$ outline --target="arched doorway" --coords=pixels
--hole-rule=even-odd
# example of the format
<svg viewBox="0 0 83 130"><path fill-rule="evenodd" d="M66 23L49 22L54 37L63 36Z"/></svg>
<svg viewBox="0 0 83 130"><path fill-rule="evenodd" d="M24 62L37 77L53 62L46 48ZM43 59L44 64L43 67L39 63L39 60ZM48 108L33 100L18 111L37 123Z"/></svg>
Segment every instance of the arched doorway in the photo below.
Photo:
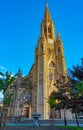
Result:
<svg viewBox="0 0 83 130"><path fill-rule="evenodd" d="M29 106L26 102L26 104L24 104L23 111L22 115L26 118L29 118Z"/></svg>
<svg viewBox="0 0 83 130"><path fill-rule="evenodd" d="M31 111L30 107L31 109L30 104L31 99L30 101L31 98L30 93L26 91L27 92L24 91L21 96L23 97L21 97L22 101L21 99L22 108L21 111L21 115L26 118L30 118L30 109Z"/></svg>

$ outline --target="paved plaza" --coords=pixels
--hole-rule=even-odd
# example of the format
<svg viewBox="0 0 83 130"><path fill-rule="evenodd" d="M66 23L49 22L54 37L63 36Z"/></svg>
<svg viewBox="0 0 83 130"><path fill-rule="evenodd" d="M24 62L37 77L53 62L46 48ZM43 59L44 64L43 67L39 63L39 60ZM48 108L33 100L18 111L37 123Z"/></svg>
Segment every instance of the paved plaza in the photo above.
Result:
<svg viewBox="0 0 83 130"><path fill-rule="evenodd" d="M38 121L39 125L38 127L33 127L34 125L34 119L20 120L15 120L17 119L13 120L11 119L9 120L8 120L6 125L6 127L7 125L6 130L72 130L69 128L59 128L56 126L64 126L64 120L60 119L56 119L52 120L51 119L49 120L45 120L41 119ZM67 126L77 126L76 121L75 119L71 120L67 120ZM79 126L83 127L83 119L81 120L79 120ZM4 130L4 128L1 128L0 130Z"/></svg>

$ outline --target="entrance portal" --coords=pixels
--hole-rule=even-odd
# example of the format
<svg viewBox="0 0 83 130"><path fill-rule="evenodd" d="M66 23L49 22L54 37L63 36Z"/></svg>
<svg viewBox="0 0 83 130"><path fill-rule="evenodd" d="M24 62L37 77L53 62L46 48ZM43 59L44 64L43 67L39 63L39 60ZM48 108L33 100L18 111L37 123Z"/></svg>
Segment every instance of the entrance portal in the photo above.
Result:
<svg viewBox="0 0 83 130"><path fill-rule="evenodd" d="M23 110L23 115L25 118L29 118L29 108L28 104L25 104Z"/></svg>

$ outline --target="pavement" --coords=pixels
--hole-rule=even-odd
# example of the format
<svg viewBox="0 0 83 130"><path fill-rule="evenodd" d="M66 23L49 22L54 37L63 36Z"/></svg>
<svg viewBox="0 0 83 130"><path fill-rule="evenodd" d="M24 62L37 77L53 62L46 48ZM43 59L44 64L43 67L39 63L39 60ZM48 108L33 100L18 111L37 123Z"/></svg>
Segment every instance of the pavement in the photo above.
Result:
<svg viewBox="0 0 83 130"><path fill-rule="evenodd" d="M24 120L20 121L22 120L18 121L14 120L15 121L10 120L7 122L6 127L7 127L6 130L35 130L33 129L38 130L70 130L69 128L65 128L67 129L63 128L57 128L57 126L64 126L64 120L57 120L59 119L55 120L56 119L52 120L39 120L38 124L39 123L40 124L35 125L35 123L33 119L26 119L28 120ZM67 126L77 126L76 121L74 120L68 120L67 122ZM83 127L83 120L79 120L79 126L82 127ZM0 130L5 130L3 128L1 129ZM34 127L35 126L37 127Z"/></svg>

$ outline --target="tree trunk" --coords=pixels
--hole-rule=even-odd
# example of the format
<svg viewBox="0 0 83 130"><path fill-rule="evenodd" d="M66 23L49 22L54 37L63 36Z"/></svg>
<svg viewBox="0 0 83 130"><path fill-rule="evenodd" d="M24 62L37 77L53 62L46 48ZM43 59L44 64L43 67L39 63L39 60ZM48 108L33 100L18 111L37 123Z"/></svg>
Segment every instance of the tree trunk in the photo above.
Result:
<svg viewBox="0 0 83 130"><path fill-rule="evenodd" d="M74 110L75 114L76 121L78 128L79 126L78 118L77 114L77 110Z"/></svg>
<svg viewBox="0 0 83 130"><path fill-rule="evenodd" d="M8 109L5 105L4 107L3 110L4 108L3 112L2 121L4 130L6 130L6 124L8 112Z"/></svg>
<svg viewBox="0 0 83 130"><path fill-rule="evenodd" d="M3 108L4 107L0 108L0 129L2 125L2 120L3 112Z"/></svg>
<svg viewBox="0 0 83 130"><path fill-rule="evenodd" d="M4 103L1 111L0 123L0 129L3 123L3 119L4 107Z"/></svg>
<svg viewBox="0 0 83 130"><path fill-rule="evenodd" d="M65 111L66 109L64 107L64 123L66 127L67 125L67 123Z"/></svg>

